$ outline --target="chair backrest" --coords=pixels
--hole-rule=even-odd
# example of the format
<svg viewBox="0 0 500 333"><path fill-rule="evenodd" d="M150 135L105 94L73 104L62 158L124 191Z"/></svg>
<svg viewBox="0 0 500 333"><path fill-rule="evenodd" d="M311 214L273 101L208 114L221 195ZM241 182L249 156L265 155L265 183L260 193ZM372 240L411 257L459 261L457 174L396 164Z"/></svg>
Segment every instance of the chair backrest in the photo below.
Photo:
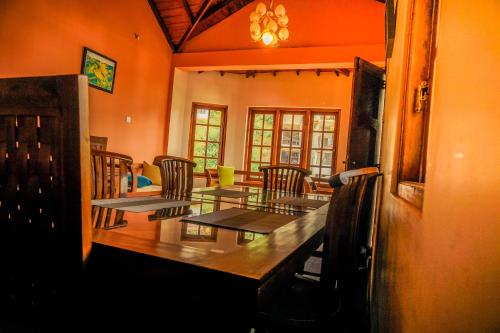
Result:
<svg viewBox="0 0 500 333"><path fill-rule="evenodd" d="M92 150L91 153L92 190L92 199L124 197L126 196L129 188L128 185L128 174L131 173L131 167L133 162L131 157L126 155L100 150Z"/></svg>
<svg viewBox="0 0 500 333"><path fill-rule="evenodd" d="M326 222L324 242L323 259L321 274L321 282L326 289L339 288L343 294L353 294L350 282L364 264L366 252L367 240L366 238L373 226L370 215L366 209L369 193L373 193L373 188L379 175L377 167L360 169L353 175L346 177L342 173L331 177L332 183L335 187L331 200ZM343 179L343 182L336 182L335 179Z"/></svg>
<svg viewBox="0 0 500 333"><path fill-rule="evenodd" d="M263 190L270 190L288 192L299 194L303 193L304 189L304 178L310 175L312 171L292 166L285 166L280 165L276 166L260 166L258 170L263 172Z"/></svg>
<svg viewBox="0 0 500 333"><path fill-rule="evenodd" d="M23 319L42 312L47 320L60 319L60 314L57 310L65 300L70 299L74 291L71 286L75 287L92 244L92 232L90 206L90 154L88 124L88 82L86 76L68 75L60 76L0 79L0 260L1 264L0 285L0 306L13 316L22 315Z"/></svg>
<svg viewBox="0 0 500 333"><path fill-rule="evenodd" d="M91 150L107 150L107 145L108 139L107 137L91 136L90 137L90 144Z"/></svg>
<svg viewBox="0 0 500 333"><path fill-rule="evenodd" d="M193 170L196 166L196 163L190 160L183 158L163 155L155 157L153 164L159 166L162 180L162 194L175 194L190 193L193 188Z"/></svg>

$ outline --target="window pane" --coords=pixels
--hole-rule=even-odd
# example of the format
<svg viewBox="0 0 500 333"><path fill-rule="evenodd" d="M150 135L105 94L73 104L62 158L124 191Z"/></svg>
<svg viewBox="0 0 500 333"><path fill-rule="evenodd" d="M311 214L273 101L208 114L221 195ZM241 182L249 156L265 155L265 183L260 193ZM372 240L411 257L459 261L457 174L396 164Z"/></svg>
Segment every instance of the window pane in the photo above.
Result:
<svg viewBox="0 0 500 333"><path fill-rule="evenodd" d="M262 130L255 130L253 131L253 135L252 144L255 145L261 145L262 143Z"/></svg>
<svg viewBox="0 0 500 333"><path fill-rule="evenodd" d="M206 143L204 142L195 141L194 144L193 156L205 156L206 148Z"/></svg>
<svg viewBox="0 0 500 333"><path fill-rule="evenodd" d="M334 144L334 137L333 133L324 133L323 140L323 148L326 149L332 149Z"/></svg>
<svg viewBox="0 0 500 333"><path fill-rule="evenodd" d="M271 148L262 148L262 161L265 162L270 162L271 160Z"/></svg>
<svg viewBox="0 0 500 333"><path fill-rule="evenodd" d="M252 126L256 129L262 129L263 125L264 114L256 114L254 118L254 126Z"/></svg>
<svg viewBox="0 0 500 333"><path fill-rule="evenodd" d="M292 132L292 146L295 147L301 147L302 143L302 133L300 132Z"/></svg>
<svg viewBox="0 0 500 333"><path fill-rule="evenodd" d="M274 117L274 115L270 114L266 114L264 118L264 129L273 129Z"/></svg>
<svg viewBox="0 0 500 333"><path fill-rule="evenodd" d="M210 157L217 158L219 154L219 143L208 143L207 156L208 157Z"/></svg>
<svg viewBox="0 0 500 333"><path fill-rule="evenodd" d="M333 132L335 128L335 115L327 115L325 119L325 129L323 130Z"/></svg>
<svg viewBox="0 0 500 333"><path fill-rule="evenodd" d="M296 130L302 130L303 127L304 117L303 115L294 115L293 120L293 129Z"/></svg>
<svg viewBox="0 0 500 333"><path fill-rule="evenodd" d="M293 125L292 123L293 119L293 116L290 114L285 114L283 117L282 129L287 130L291 130Z"/></svg>
<svg viewBox="0 0 500 333"><path fill-rule="evenodd" d="M217 168L218 160L216 159L207 159L206 162L206 168L210 169L214 169Z"/></svg>
<svg viewBox="0 0 500 333"><path fill-rule="evenodd" d="M212 202L212 204L206 203L208 202L203 202L201 205L200 213L203 214L209 213L214 211L215 210L215 206Z"/></svg>
<svg viewBox="0 0 500 333"><path fill-rule="evenodd" d="M321 155L321 151L319 150L312 150L311 153L311 157L310 164L313 165L320 165Z"/></svg>
<svg viewBox="0 0 500 333"><path fill-rule="evenodd" d="M291 132L289 131L282 131L281 145L282 147L286 147L291 145Z"/></svg>
<svg viewBox="0 0 500 333"><path fill-rule="evenodd" d="M260 157L261 149L260 147L252 147L251 156L251 161L260 161Z"/></svg>
<svg viewBox="0 0 500 333"><path fill-rule="evenodd" d="M211 141L220 141L220 127L209 126L208 135L208 140Z"/></svg>
<svg viewBox="0 0 500 333"><path fill-rule="evenodd" d="M313 116L313 130L316 131L322 131L323 129L323 115L317 115L317 114Z"/></svg>
<svg viewBox="0 0 500 333"><path fill-rule="evenodd" d="M194 172L204 172L205 167L204 164L204 159L202 158L196 158L196 157L192 160L196 163L196 167L194 168Z"/></svg>
<svg viewBox="0 0 500 333"><path fill-rule="evenodd" d="M210 109L210 114L209 123L212 125L221 125L221 121L222 113L221 111L211 110Z"/></svg>
<svg viewBox="0 0 500 333"><path fill-rule="evenodd" d="M321 164L322 166L326 166L330 167L332 163L332 159L333 153L332 151L323 151L322 153L322 157Z"/></svg>
<svg viewBox="0 0 500 333"><path fill-rule="evenodd" d="M321 176L323 177L332 175L331 174L331 169L329 168L321 168Z"/></svg>
<svg viewBox="0 0 500 333"><path fill-rule="evenodd" d="M201 124L207 124L208 120L208 116L209 112L208 109L197 109L196 118L196 123Z"/></svg>
<svg viewBox="0 0 500 333"><path fill-rule="evenodd" d="M262 145L269 146L273 145L272 144L272 140L273 132L271 131L264 131L263 136L263 138Z"/></svg>
<svg viewBox="0 0 500 333"><path fill-rule="evenodd" d="M259 168L260 164L258 163L251 163L250 171L254 172L258 172L259 170Z"/></svg>
<svg viewBox="0 0 500 333"><path fill-rule="evenodd" d="M317 177L321 176L320 175L320 168L318 167L311 167L312 175L312 176Z"/></svg>
<svg viewBox="0 0 500 333"><path fill-rule="evenodd" d="M300 164L300 160L301 152L299 149L292 149L290 157L290 164L296 164L296 165Z"/></svg>
<svg viewBox="0 0 500 333"><path fill-rule="evenodd" d="M280 163L284 164L288 164L289 162L289 157L290 153L289 149L283 149L283 147L280 151Z"/></svg>
<svg viewBox="0 0 500 333"><path fill-rule="evenodd" d="M200 125L196 125L195 130L195 134L194 136L195 140L205 140L207 135L207 127L205 126Z"/></svg>
<svg viewBox="0 0 500 333"><path fill-rule="evenodd" d="M322 134L323 133L319 133L313 132L312 137L311 147L314 148L321 148Z"/></svg>
<svg viewBox="0 0 500 333"><path fill-rule="evenodd" d="M212 232L212 227L204 226L198 226L200 227L200 231L199 234L205 236L210 236Z"/></svg>
<svg viewBox="0 0 500 333"><path fill-rule="evenodd" d="M188 223L187 226L186 230L186 234L191 235L198 235L199 231L199 225L195 224Z"/></svg>

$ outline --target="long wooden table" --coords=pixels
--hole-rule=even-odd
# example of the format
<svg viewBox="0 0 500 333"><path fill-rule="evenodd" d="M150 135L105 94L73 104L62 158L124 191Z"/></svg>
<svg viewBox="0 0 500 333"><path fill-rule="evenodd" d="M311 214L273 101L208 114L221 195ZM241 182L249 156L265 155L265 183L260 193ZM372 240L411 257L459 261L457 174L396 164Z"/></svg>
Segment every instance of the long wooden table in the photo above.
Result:
<svg viewBox="0 0 500 333"><path fill-rule="evenodd" d="M322 243L329 197L305 194L301 197L325 200L325 204L317 209L294 209L288 205L269 205L265 201L283 194L277 193L264 193L260 190L236 186L229 189L244 191L254 191L256 195L243 198L230 198L209 196L197 191L181 199L194 201L188 207L136 213L126 212L109 209L100 215L119 223L126 221L126 226L113 229L95 229L93 236L93 266L98 271L106 271L108 281L134 276L133 280L159 285L173 291L177 295L189 300L190 307L199 294L202 299L217 298L217 307L228 307L223 311L235 311L242 316L237 322L250 322L259 304L268 301L284 282L300 269L309 256ZM234 207L252 209L266 208L270 212L295 215L296 219L268 234L260 234L180 221L183 214L197 215ZM127 287L131 285L130 279L126 279ZM234 309L238 303L239 311ZM184 295L182 290L189 290ZM213 301L207 302L213 306Z"/></svg>

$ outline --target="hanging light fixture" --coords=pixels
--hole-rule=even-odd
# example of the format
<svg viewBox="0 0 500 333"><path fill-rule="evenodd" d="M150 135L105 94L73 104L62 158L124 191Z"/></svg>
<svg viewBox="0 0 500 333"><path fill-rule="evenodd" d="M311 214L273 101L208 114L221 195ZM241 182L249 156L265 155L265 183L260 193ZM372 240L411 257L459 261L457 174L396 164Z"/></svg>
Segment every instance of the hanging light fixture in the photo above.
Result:
<svg viewBox="0 0 500 333"><path fill-rule="evenodd" d="M277 5L273 11L273 0L271 0L268 9L262 1L257 5L255 10L250 15L250 34L253 41L257 42L262 41L267 46L278 46L279 41L286 41L290 35L287 27L288 19L285 8L282 4Z"/></svg>

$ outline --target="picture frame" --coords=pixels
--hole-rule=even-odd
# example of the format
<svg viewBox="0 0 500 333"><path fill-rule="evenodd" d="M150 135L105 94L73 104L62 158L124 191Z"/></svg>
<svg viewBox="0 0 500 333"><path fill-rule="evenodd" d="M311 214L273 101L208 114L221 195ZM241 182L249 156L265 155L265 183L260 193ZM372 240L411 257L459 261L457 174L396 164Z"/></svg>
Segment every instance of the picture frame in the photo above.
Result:
<svg viewBox="0 0 500 333"><path fill-rule="evenodd" d="M115 78L117 65L116 61L110 58L87 47L83 47L83 51L81 67L81 74L87 75L89 86L112 94L114 89Z"/></svg>

